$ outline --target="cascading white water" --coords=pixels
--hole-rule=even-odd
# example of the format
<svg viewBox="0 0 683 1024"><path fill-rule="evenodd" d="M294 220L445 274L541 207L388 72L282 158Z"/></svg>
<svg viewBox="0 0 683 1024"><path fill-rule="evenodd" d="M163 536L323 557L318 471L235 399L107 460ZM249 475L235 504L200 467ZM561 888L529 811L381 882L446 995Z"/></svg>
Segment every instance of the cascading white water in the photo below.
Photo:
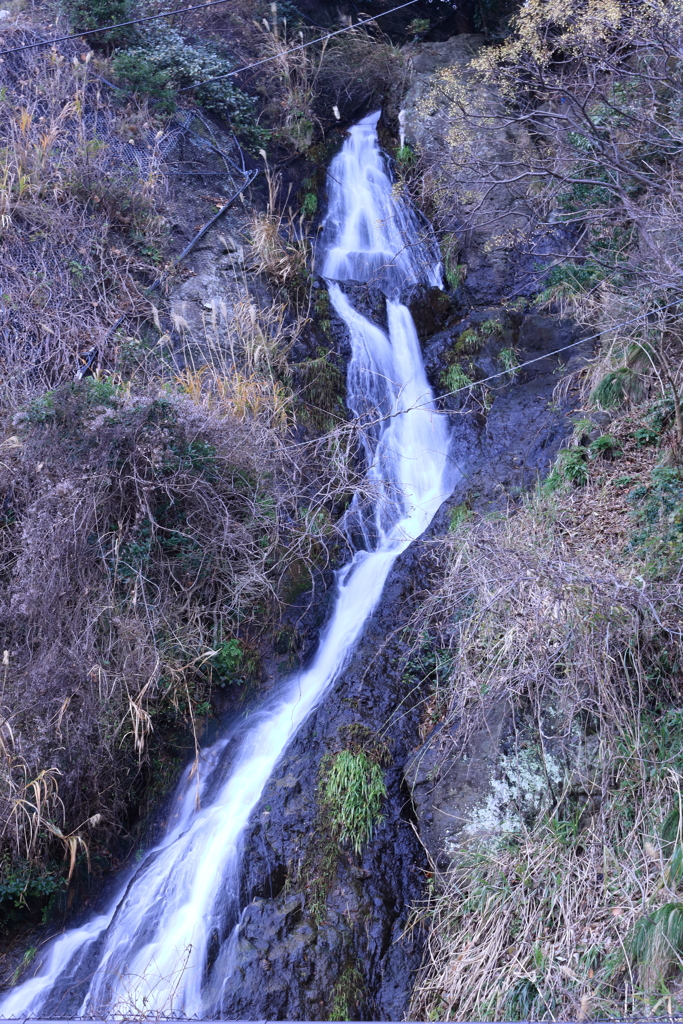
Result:
<svg viewBox="0 0 683 1024"><path fill-rule="evenodd" d="M328 184L330 201L323 234L325 276L334 307L349 329L352 346L348 391L350 406L367 424L366 455L373 499L371 512L353 506L351 513L367 544L337 574L336 604L311 666L288 681L277 699L266 705L239 736L235 730L201 753L198 764L187 770L179 786L165 838L134 869L105 912L58 937L46 948L37 974L10 991L0 1002L0 1016L220 1015L222 988L229 983L232 941L237 926L241 839L250 815L287 744L346 664L367 620L379 602L388 573L400 553L423 532L456 481L447 463L448 431L444 418L434 413L412 317L400 300L401 290L421 282L440 285L441 270L431 236L421 240L417 218L393 192L384 159L377 145L377 112L356 125L330 169ZM339 284L344 281L370 283L386 295L388 334L357 312Z"/></svg>

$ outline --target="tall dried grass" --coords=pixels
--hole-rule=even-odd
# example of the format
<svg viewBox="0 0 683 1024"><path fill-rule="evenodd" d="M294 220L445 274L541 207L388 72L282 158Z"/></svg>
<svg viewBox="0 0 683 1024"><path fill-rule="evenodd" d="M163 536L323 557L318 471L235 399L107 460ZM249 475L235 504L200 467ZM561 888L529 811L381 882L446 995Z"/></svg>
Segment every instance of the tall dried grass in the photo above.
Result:
<svg viewBox="0 0 683 1024"><path fill-rule="evenodd" d="M675 574L655 582L645 574L642 560L623 546L632 526L619 480L627 469L644 478L658 459L657 453L637 448L631 439L632 462L602 463L586 488L539 493L506 519L464 521L448 539L443 555L444 576L419 613L418 631L433 638L439 669L427 712L451 730L455 756L467 755L468 740L493 709L508 708L513 724L510 792L467 823L454 847L452 868L434 876L432 897L415 917L430 924L428 954L413 995L412 1019L495 1020L585 1020L633 1014L680 1011L679 985L674 976L681 962L680 936L668 925L674 907L680 906L680 839L665 843L661 825L679 801L683 768L679 668L683 655L680 581ZM544 794L540 801L523 791L533 751Z"/></svg>
<svg viewBox="0 0 683 1024"><path fill-rule="evenodd" d="M286 208L289 196L282 197L282 174L267 172L268 201L265 213L255 213L252 219L251 234L252 250L258 272L266 274L273 284L294 293L297 300L299 290L306 292L309 260L311 256L310 245L305 228L303 214L296 218L291 210ZM297 308L302 303L297 301Z"/></svg>
<svg viewBox="0 0 683 1024"><path fill-rule="evenodd" d="M271 4L270 18L264 18L261 23L263 30L261 48L264 54L271 58L263 70L267 80L260 87L267 99L265 110L266 115L276 126L274 133L276 140L295 152L303 152L311 146L316 129L321 125L315 110L318 77L326 48L325 42L316 47L310 47L288 52L316 32L308 27L292 32L288 27L286 18L281 17L277 4Z"/></svg>
<svg viewBox="0 0 683 1024"><path fill-rule="evenodd" d="M48 387L77 369L79 351L97 344L106 349L108 332L121 315L147 320L151 310L141 291L140 274L155 275L154 267L144 253L158 245L165 228L159 205L163 186L158 151L149 152L143 179L120 159L121 143L116 133L125 129L126 111L118 111L118 118L102 96L92 71L89 54L68 57L53 51L28 51L20 57L8 58L2 68L0 98L0 290L1 372L7 386ZM20 33L3 33L4 46L24 40Z"/></svg>
<svg viewBox="0 0 683 1024"><path fill-rule="evenodd" d="M323 570L344 539L337 526L356 477L357 427L343 424L329 437L298 441L291 435L296 413L286 357L306 323L281 300L260 307L247 295L230 307L215 300L196 336L179 317L171 325L143 294L143 281L159 276L144 252L163 252L163 167L155 145L145 156L143 176L119 160L132 117L144 133L156 126L143 110L113 109L100 92L89 59L28 50L26 59L0 66L1 99L0 352L0 424L0 651L0 862L8 879L54 877L54 857L65 856L64 880L131 829L149 797L180 767L174 736L197 735L218 686L227 694L246 681L261 683L258 652L261 634L276 623L282 606ZM307 244L285 239L285 263L276 253L282 220L273 184L264 250L276 262L279 284L306 275ZM74 382L79 352L95 345L112 374ZM125 316L116 337L109 332Z"/></svg>

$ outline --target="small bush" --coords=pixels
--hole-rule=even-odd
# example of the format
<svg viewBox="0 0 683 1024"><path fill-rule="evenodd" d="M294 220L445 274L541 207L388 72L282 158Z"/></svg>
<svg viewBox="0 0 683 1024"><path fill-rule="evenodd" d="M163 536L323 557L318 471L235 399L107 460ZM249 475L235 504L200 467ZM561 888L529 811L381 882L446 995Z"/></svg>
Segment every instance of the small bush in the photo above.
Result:
<svg viewBox="0 0 683 1024"><path fill-rule="evenodd" d="M579 487L585 485L589 480L588 451L583 445L560 450L555 464L544 485L544 489L549 493L566 483Z"/></svg>
<svg viewBox="0 0 683 1024"><path fill-rule="evenodd" d="M28 916L35 919L43 915L57 893L64 891L66 883L61 865L49 864L43 867L22 858L13 864L6 855L0 866L0 923L6 931Z"/></svg>
<svg viewBox="0 0 683 1024"><path fill-rule="evenodd" d="M313 217L316 213L318 209L318 200L317 195L313 192L305 192L304 199L302 205L302 212L305 217Z"/></svg>
<svg viewBox="0 0 683 1024"><path fill-rule="evenodd" d="M514 379L518 371L519 361L517 354L514 349L510 347L501 349L498 355L498 357L503 367L509 373L510 378Z"/></svg>
<svg viewBox="0 0 683 1024"><path fill-rule="evenodd" d="M125 22L133 19L130 0L65 0L65 8L72 31L88 31L109 25ZM133 33L132 28L115 30L92 36L90 45L99 46L105 45L109 47L123 44L131 38Z"/></svg>
<svg viewBox="0 0 683 1024"><path fill-rule="evenodd" d="M611 459L618 457L621 453L621 448L616 438L609 434L605 434L595 439L589 446L588 450L591 458L601 457Z"/></svg>
<svg viewBox="0 0 683 1024"><path fill-rule="evenodd" d="M479 352L483 343L483 337L476 328L469 328L461 333L455 345L455 353L462 354L473 355Z"/></svg>
<svg viewBox="0 0 683 1024"><path fill-rule="evenodd" d="M408 144L405 144L396 151L396 162L401 170L406 170L412 167L416 160L416 155L412 147Z"/></svg>
<svg viewBox="0 0 683 1024"><path fill-rule="evenodd" d="M199 83L206 79L228 74L234 67L234 61L220 53L209 44L188 44L179 32L167 26L146 30L143 45L119 50L114 54L112 64L116 75L136 92L147 95L159 102L163 109L170 111L176 108L177 89ZM260 139L256 123L256 109L254 101L233 84L230 78L200 86L195 93L196 100L203 107L231 121L236 129Z"/></svg>
<svg viewBox="0 0 683 1024"><path fill-rule="evenodd" d="M637 399L642 394L642 386L640 376L629 367L625 366L607 373L594 389L591 395L592 401L600 408L607 410L613 410L623 405L628 401Z"/></svg>
<svg viewBox="0 0 683 1024"><path fill-rule="evenodd" d="M503 325L499 319L495 318L489 318L481 323L477 329L483 337L488 338L494 337L501 334L503 330ZM500 356L502 359L502 352L504 351L509 352L513 350L501 350Z"/></svg>
<svg viewBox="0 0 683 1024"><path fill-rule="evenodd" d="M327 116L335 105L341 112L343 117L351 116L361 105L371 109L370 104L381 105L384 97L401 85L405 81L407 62L399 48L379 32L374 32L367 28L356 28L341 35L330 41L323 56L316 82L316 108L322 116Z"/></svg>
<svg viewBox="0 0 683 1024"><path fill-rule="evenodd" d="M639 427L634 431L634 436L638 445L643 446L657 443L660 437L660 432L646 425Z"/></svg>
<svg viewBox="0 0 683 1024"><path fill-rule="evenodd" d="M419 38L425 35L429 32L431 24L429 19L423 18L414 18L408 25L406 29L407 34L416 38Z"/></svg>

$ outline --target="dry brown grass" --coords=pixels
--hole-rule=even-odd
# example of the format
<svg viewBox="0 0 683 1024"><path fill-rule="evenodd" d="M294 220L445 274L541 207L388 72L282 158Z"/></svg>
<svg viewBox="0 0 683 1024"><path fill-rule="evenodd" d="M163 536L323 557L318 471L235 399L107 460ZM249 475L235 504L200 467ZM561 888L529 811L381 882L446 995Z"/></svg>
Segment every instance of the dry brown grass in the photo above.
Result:
<svg viewBox="0 0 683 1024"><path fill-rule="evenodd" d="M290 581L322 567L336 538L330 514L346 480L327 473L313 446L292 449L279 432L253 413L240 418L235 382L199 374L180 380L180 392L88 380L57 389L34 401L16 421L16 434L3 446L0 483L4 497L2 531L2 646L7 651L1 700L5 743L1 821L16 856L39 860L56 844L69 843L77 823L98 824L100 843L125 818L133 779L142 772L156 721L177 717L192 729L197 714L207 714L212 686L234 683L221 675L214 656L235 636L247 651L277 617L277 606Z"/></svg>
<svg viewBox="0 0 683 1024"><path fill-rule="evenodd" d="M670 966L676 967L680 951L673 945L654 961L640 962L634 951L633 935L636 924L660 908L680 901L677 883L670 878L669 858L663 855L658 829L677 796L676 784L669 775L651 783L642 754L658 752L633 736L639 754L626 752L611 783L623 791L607 801L602 814L577 833L570 821L563 829L556 822L502 838L495 848L481 848L472 842L448 878L440 882L433 909L427 966L416 984L411 1013L424 1019L481 1020L589 1020L645 1014L681 1013L679 987L670 985Z"/></svg>
<svg viewBox="0 0 683 1024"><path fill-rule="evenodd" d="M357 116L372 103L377 110L390 97L398 97L409 84L409 65L399 48L393 45L388 37L382 33L378 23L348 31L330 42L322 59L318 80L318 108L329 116L329 112L335 105L346 119Z"/></svg>
<svg viewBox="0 0 683 1024"><path fill-rule="evenodd" d="M30 51L28 57L0 67L2 118L0 122L1 279L0 504L0 753L0 865L10 893L0 898L0 918L21 914L9 901L27 901L32 912L45 903L41 879L54 884L63 855L65 884L90 855L126 849L126 835L153 800L162 797L211 709L218 686L233 704L239 700L238 685L262 683L258 646L264 632L274 629L283 605L297 597L327 565L342 539L336 526L356 477L357 427L343 424L329 437L294 441L295 412L286 356L306 323L281 300L258 307L241 280L243 299L230 307L215 300L197 331L171 317L177 361L172 358L169 322L144 294L143 285L156 277L163 246L162 162L153 142L136 172L121 157L129 138L153 138L157 126L144 109L112 108L93 77L91 60ZM111 375L74 382L79 352L95 345ZM307 246L293 241L295 275L306 274ZM275 252L273 282L291 285L287 264ZM269 224L283 225L273 193ZM278 245L271 230L264 252ZM4 32L3 42L10 46L17 33ZM108 330L125 317L115 337Z"/></svg>
<svg viewBox="0 0 683 1024"><path fill-rule="evenodd" d="M437 650L438 681L427 708L432 719L448 724L457 750L467 752L468 739L494 709L508 706L515 722L516 748L500 770L511 788L477 810L461 835L451 870L435 877L433 898L417 916L430 924L428 955L413 996L411 1019L497 1020L502 1019L595 1019L630 1014L680 1011L678 973L681 962L680 936L663 921L680 906L680 841L664 842L661 825L679 801L683 771L679 668L683 657L680 579L649 572L646 558L626 545L635 528L627 490L649 479L663 451L638 445L633 435L638 423L624 416L610 428L622 451L620 458L592 461L588 486L541 491L504 519L465 521L450 537L443 552L443 576L421 610L418 625L421 636L430 635Z"/></svg>
<svg viewBox="0 0 683 1024"><path fill-rule="evenodd" d="M299 292L307 294L308 265L311 258L310 242L306 233L303 214L296 218L288 206L290 197L282 195L282 176L278 173L267 172L268 200L265 212L255 212L252 218L251 237L252 252L258 272L266 274L272 284L289 291L299 298ZM296 301L297 309L302 302Z"/></svg>
<svg viewBox="0 0 683 1024"><path fill-rule="evenodd" d="M98 343L104 350L112 342L107 333L123 314L138 324L150 317L150 307L143 295L140 274L153 278L155 269L143 252L159 251L164 230L160 202L163 185L158 152L150 150L143 179L121 159L121 143L116 134L131 111L113 111L94 79L88 54L70 57L42 49L7 58L0 74L0 294L0 328L3 338L0 367L4 380L31 387L45 387L76 371L79 351ZM22 43L26 35L21 31L2 33L2 44Z"/></svg>
<svg viewBox="0 0 683 1024"><path fill-rule="evenodd" d="M321 125L314 111L318 78L326 47L325 43L293 52L287 52L306 40L320 36L320 31L307 25L295 32L288 28L286 20L281 17L275 4L269 12L270 17L262 19L261 26L263 30L259 50L271 59L262 70L262 78L257 88L266 98L264 112L269 121L275 125L274 139L292 152L303 152L311 146L316 131Z"/></svg>

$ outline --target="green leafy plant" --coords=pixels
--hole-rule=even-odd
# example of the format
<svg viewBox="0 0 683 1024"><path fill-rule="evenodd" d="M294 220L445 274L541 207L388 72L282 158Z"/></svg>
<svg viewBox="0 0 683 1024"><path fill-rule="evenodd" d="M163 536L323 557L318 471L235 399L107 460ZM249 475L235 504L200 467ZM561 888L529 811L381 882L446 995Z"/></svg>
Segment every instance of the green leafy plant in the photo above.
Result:
<svg viewBox="0 0 683 1024"><path fill-rule="evenodd" d="M642 447L643 446L657 443L661 434L658 431L647 425L643 425L634 431L634 437L638 445Z"/></svg>
<svg viewBox="0 0 683 1024"><path fill-rule="evenodd" d="M503 325L499 319L493 317L482 322L477 329L482 336L487 338L494 337L501 334L503 330ZM505 351L513 351L511 350L502 350ZM502 352L498 354L502 356Z"/></svg>
<svg viewBox="0 0 683 1024"><path fill-rule="evenodd" d="M540 995L537 985L530 978L522 978L517 980L512 984L505 997L504 1005L507 1018L512 1021L523 1021L533 1019L533 1015L540 1000Z"/></svg>
<svg viewBox="0 0 683 1024"><path fill-rule="evenodd" d="M680 965L683 948L683 903L671 902L660 907L655 911L636 922L631 939L631 947L634 961L638 964L641 983L650 988L663 984Z"/></svg>
<svg viewBox="0 0 683 1024"><path fill-rule="evenodd" d="M498 357L504 369L509 372L510 376L514 378L518 372L519 362L516 352L512 347L500 349Z"/></svg>
<svg viewBox="0 0 683 1024"><path fill-rule="evenodd" d="M447 284L453 289L457 289L463 282L466 276L467 269L466 265L458 263L458 258L460 251L460 242L457 236L453 233L448 233L441 240L440 246L443 260L444 274Z"/></svg>
<svg viewBox="0 0 683 1024"><path fill-rule="evenodd" d="M68 264L68 269L78 283L83 280L85 273L85 268L78 260L70 260Z"/></svg>
<svg viewBox="0 0 683 1024"><path fill-rule="evenodd" d="M442 374L441 382L448 392L457 392L473 385L474 383L461 367L459 363L455 363Z"/></svg>
<svg viewBox="0 0 683 1024"><path fill-rule="evenodd" d="M244 684L249 676L255 671L255 660L245 649L242 643L236 638L231 638L221 643L216 654L212 656L210 663L212 667L215 679L222 688L229 684L240 686Z"/></svg>
<svg viewBox="0 0 683 1024"><path fill-rule="evenodd" d="M629 495L636 527L629 544L630 550L639 551L647 558L649 571L656 576L665 575L676 568L683 556L683 477L676 467L659 466L652 470L650 483L635 488Z"/></svg>
<svg viewBox="0 0 683 1024"><path fill-rule="evenodd" d="M90 31L104 26L121 23L130 20L132 16L129 0L65 0L64 7L73 31ZM123 45L131 37L132 33L130 29L118 29L90 37L91 41L90 45L101 46Z"/></svg>
<svg viewBox="0 0 683 1024"><path fill-rule="evenodd" d="M411 167L416 162L416 155L412 147L408 144L404 144L396 151L396 161L401 169L405 170Z"/></svg>
<svg viewBox="0 0 683 1024"><path fill-rule="evenodd" d="M14 865L6 857L0 864L0 925L8 927L25 917L26 913L33 915L43 913L47 910L52 899L66 887L66 879L60 867L52 865L45 867L24 860Z"/></svg>
<svg viewBox="0 0 683 1024"><path fill-rule="evenodd" d="M461 333L455 345L455 353L462 354L473 355L479 352L482 346L483 338L477 329L469 328Z"/></svg>
<svg viewBox="0 0 683 1024"><path fill-rule="evenodd" d="M591 395L592 400L599 408L610 410L620 407L629 401L637 399L642 391L641 377L629 366L624 366L607 373L594 389Z"/></svg>
<svg viewBox="0 0 683 1024"><path fill-rule="evenodd" d="M354 965L347 965L337 979L332 992L332 998L329 1017L329 1021L348 1021L354 1018L354 1013L363 994L364 986L362 973Z"/></svg>
<svg viewBox="0 0 683 1024"><path fill-rule="evenodd" d="M318 200L317 195L313 192L306 192L304 198L302 205L302 213L307 217L313 217L317 211L318 207Z"/></svg>
<svg viewBox="0 0 683 1024"><path fill-rule="evenodd" d="M450 510L449 521L449 532L455 533L463 523L472 518L473 514L466 501L462 502Z"/></svg>
<svg viewBox="0 0 683 1024"><path fill-rule="evenodd" d="M349 750L343 750L332 758L323 788L323 798L328 808L333 828L341 843L349 841L357 855L372 837L375 826L381 821L380 810L387 793L382 768L371 760L363 749L355 753Z"/></svg>
<svg viewBox="0 0 683 1024"><path fill-rule="evenodd" d="M545 481L544 490L550 492L567 483L576 486L584 486L589 480L588 449L582 446L560 449L555 465Z"/></svg>
<svg viewBox="0 0 683 1024"><path fill-rule="evenodd" d="M430 19L424 18L419 18L419 17L412 20L408 25L406 29L407 34L416 38L419 38L425 35L429 32L431 25Z"/></svg>
<svg viewBox="0 0 683 1024"><path fill-rule="evenodd" d="M608 459L613 459L619 457L622 453L620 445L616 438L609 434L604 434L597 438L590 444L588 448L591 458L602 457Z"/></svg>

